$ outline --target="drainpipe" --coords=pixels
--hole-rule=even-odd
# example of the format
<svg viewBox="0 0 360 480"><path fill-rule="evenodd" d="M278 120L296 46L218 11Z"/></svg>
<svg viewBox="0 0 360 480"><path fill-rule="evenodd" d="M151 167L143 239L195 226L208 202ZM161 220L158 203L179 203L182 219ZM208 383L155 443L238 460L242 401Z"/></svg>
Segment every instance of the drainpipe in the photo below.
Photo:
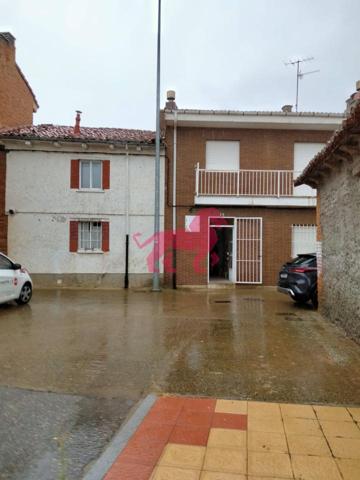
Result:
<svg viewBox="0 0 360 480"><path fill-rule="evenodd" d="M173 199L172 216L173 238L173 257L172 255L173 263L172 286L173 290L177 288L176 281L176 233L177 228L176 207L176 179L177 157L177 112L178 111L174 110L174 121L173 144Z"/></svg>
<svg viewBox="0 0 360 480"><path fill-rule="evenodd" d="M125 201L125 234L126 232L125 239L125 267L124 288L128 290L129 284L129 162L128 143L125 147L126 153L126 178Z"/></svg>
<svg viewBox="0 0 360 480"><path fill-rule="evenodd" d="M156 92L156 120L155 163L155 188L154 211L154 258L153 271L152 292L160 292L159 260L160 252L159 236L160 234L160 149L161 145L160 130L160 87L161 41L161 0L158 0L158 22L157 45L157 69Z"/></svg>

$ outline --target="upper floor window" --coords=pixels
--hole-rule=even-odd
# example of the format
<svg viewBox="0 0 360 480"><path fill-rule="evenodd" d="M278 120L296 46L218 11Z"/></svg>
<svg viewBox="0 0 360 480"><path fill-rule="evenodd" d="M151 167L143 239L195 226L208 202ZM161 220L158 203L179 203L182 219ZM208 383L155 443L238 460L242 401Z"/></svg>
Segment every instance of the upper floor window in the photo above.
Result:
<svg viewBox="0 0 360 480"><path fill-rule="evenodd" d="M78 190L106 190L110 188L110 160L71 160L70 177L70 188Z"/></svg>
<svg viewBox="0 0 360 480"><path fill-rule="evenodd" d="M293 167L294 171L294 179L299 176L315 155L323 148L325 144L321 143L317 143L295 142L294 145L294 163ZM306 185L302 185L294 188L294 196L313 196L316 191L310 187Z"/></svg>
<svg viewBox="0 0 360 480"><path fill-rule="evenodd" d="M326 145L323 143L315 143L296 142L294 145L294 166L295 178L301 173L316 154L321 151L321 149Z"/></svg>
<svg viewBox="0 0 360 480"><path fill-rule="evenodd" d="M240 170L240 141L206 141L206 170Z"/></svg>
<svg viewBox="0 0 360 480"><path fill-rule="evenodd" d="M102 162L94 160L80 160L80 188L89 189L102 189Z"/></svg>

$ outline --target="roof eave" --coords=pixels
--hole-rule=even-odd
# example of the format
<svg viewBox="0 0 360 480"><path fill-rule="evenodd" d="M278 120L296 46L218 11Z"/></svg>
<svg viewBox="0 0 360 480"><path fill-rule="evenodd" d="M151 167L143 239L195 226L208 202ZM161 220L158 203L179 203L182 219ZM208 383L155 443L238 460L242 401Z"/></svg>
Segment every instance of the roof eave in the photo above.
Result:
<svg viewBox="0 0 360 480"><path fill-rule="evenodd" d="M62 143L77 144L106 145L115 145L124 146L128 145L141 146L147 146L151 147L155 146L155 140L151 141L120 140L97 140L78 138L80 137L74 138L57 137L51 138L44 138L36 136L0 136L0 142L9 142L13 141L17 142L34 141L42 143L50 143L52 144L56 142ZM164 144L163 139L161 143L162 147Z"/></svg>

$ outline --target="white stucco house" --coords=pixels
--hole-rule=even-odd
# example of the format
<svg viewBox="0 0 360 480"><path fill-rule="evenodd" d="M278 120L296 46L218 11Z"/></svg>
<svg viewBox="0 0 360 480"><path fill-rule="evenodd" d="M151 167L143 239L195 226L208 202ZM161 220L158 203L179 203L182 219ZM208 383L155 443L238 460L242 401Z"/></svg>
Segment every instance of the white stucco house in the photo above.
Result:
<svg viewBox="0 0 360 480"><path fill-rule="evenodd" d="M151 131L80 127L79 115L75 127L48 125L31 126L0 132L0 143L6 154L6 188L5 211L8 216L8 255L28 268L37 286L100 286L109 287L140 286L149 284L151 277L147 263L150 245L142 249L132 237L136 233L143 239L150 239L154 230L155 133ZM164 154L162 149L161 156L161 229L163 224Z"/></svg>

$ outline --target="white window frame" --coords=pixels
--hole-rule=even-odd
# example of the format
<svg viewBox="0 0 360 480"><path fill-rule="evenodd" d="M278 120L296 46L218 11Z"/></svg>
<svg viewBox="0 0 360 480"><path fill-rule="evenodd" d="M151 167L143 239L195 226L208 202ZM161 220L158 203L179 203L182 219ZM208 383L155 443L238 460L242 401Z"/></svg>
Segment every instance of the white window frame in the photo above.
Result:
<svg viewBox="0 0 360 480"><path fill-rule="evenodd" d="M101 253L103 252L102 247L102 233L103 235L102 228L103 228L101 220L93 219L89 219L91 220L79 220L78 227L78 252L83 253ZM81 247L82 243L82 225L85 224L90 224L90 245L91 247L92 237L92 224L93 224L97 222L100 226L100 246L97 248L90 248L86 249Z"/></svg>
<svg viewBox="0 0 360 480"><path fill-rule="evenodd" d="M79 161L79 189L83 191L103 191L103 164L102 160L96 159L84 159ZM82 184L82 166L84 162L89 162L90 164L90 187L83 187ZM101 187L92 187L93 177L93 162L100 163L100 176L101 174L100 181Z"/></svg>

